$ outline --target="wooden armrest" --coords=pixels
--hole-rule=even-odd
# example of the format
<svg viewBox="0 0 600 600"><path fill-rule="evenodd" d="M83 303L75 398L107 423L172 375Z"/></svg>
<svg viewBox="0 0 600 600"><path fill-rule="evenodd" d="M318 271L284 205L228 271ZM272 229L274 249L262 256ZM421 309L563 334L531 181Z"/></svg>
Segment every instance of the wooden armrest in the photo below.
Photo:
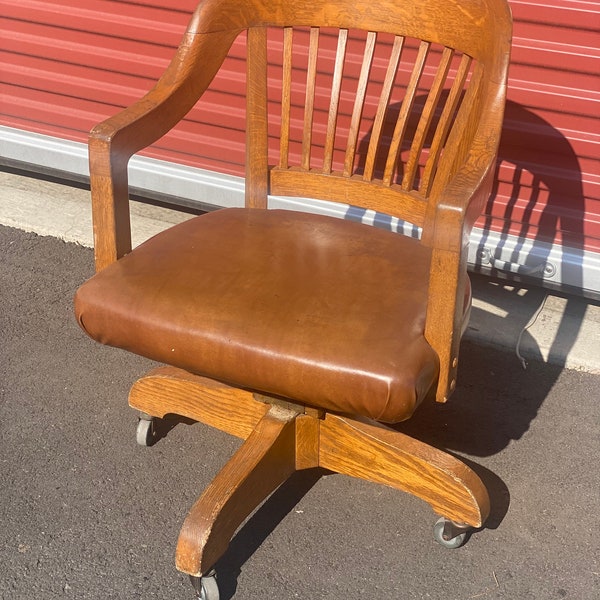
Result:
<svg viewBox="0 0 600 600"><path fill-rule="evenodd" d="M432 248L428 304L425 331L426 338L438 354L440 361L440 372L436 394L437 402L445 402L455 390L460 340L463 328L467 259L469 238L474 222L481 213L490 194L495 169L498 146L502 124L504 97L502 89L497 98L498 108L481 122L472 142L465 161L439 195L437 202L427 217L428 225L424 231L423 242Z"/></svg>
<svg viewBox="0 0 600 600"><path fill-rule="evenodd" d="M474 219L474 213L480 214L479 208L472 211L468 208L477 207L488 198L493 178L495 161L493 157L474 190L470 192L470 204L466 206L446 205L440 208L440 212L446 224L450 219L460 219L460 225L453 224L454 236L449 236L445 227L434 237L430 272L429 293L425 331L426 338L438 354L440 361L440 371L436 396L437 402L446 402L455 389L458 366L459 346L463 329L465 288L469 237Z"/></svg>
<svg viewBox="0 0 600 600"><path fill-rule="evenodd" d="M231 30L213 33L196 33L193 29L195 22L193 19L174 58L153 89L137 102L92 129L89 140L90 179L92 201L96 270L101 270L131 250L131 237L129 217L127 165L132 155L158 140L184 117L208 87L221 65L240 30Z"/></svg>

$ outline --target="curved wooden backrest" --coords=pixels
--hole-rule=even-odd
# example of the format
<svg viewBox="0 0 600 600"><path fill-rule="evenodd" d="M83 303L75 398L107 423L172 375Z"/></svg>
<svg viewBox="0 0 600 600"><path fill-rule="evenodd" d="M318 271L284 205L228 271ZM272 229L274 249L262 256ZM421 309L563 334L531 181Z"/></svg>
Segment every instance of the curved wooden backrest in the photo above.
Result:
<svg viewBox="0 0 600 600"><path fill-rule="evenodd" d="M211 23L211 1L201 4L190 28L196 35L217 28L222 30L242 24L250 27L248 39L248 108L247 203L251 206L266 206L266 191L276 194L304 196L353 203L404 218L420 226L426 226L427 200L435 199L465 161L477 131L485 130L480 143L487 162L495 152L499 138L511 35L510 15L504 0L391 2L386 0L374 3L339 0L312 3L294 2L247 3L230 13L224 2L219 4L230 18ZM268 183L267 134L272 119L281 120L280 144L275 168ZM267 64L279 49L275 62L281 69L269 69L268 80L281 79L282 93L278 114L272 115L274 98L267 99ZM357 158L357 143L368 138L367 155ZM266 51L266 28L275 32Z"/></svg>
<svg viewBox="0 0 600 600"><path fill-rule="evenodd" d="M257 89L251 87L248 131L258 131L266 123L281 122L280 131L270 131L270 138L279 142L267 161L265 146L256 147L250 142L247 166L248 202L251 206L266 206L265 187L258 180L265 175L265 161L275 166L270 175L268 188L271 194L303 196L345 202L400 217L420 227L424 226L428 199L443 165L442 155L452 134L458 140L464 136L469 119L477 116L474 109L482 86L482 68L469 55L423 40L347 29L299 28L285 27L280 37L269 29L268 56L277 66L268 70L271 89L278 75L281 80L281 98L269 98L268 109L262 116L255 105L261 99L251 96ZM249 57L255 62L265 41L265 29L251 31ZM257 81L255 72L250 80Z"/></svg>

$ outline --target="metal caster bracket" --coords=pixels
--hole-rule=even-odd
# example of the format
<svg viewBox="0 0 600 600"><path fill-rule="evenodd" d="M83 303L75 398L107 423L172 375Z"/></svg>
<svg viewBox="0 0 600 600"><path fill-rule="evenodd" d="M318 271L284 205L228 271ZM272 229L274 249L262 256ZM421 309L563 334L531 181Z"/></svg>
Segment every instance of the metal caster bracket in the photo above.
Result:
<svg viewBox="0 0 600 600"><path fill-rule="evenodd" d="M214 569L202 577L189 576L195 591L197 600L219 600L220 597L218 585L216 579L216 573Z"/></svg>
<svg viewBox="0 0 600 600"><path fill-rule="evenodd" d="M463 545L466 541L469 534L474 528L464 523L457 523L444 517L442 517L435 523L433 532L435 540L444 547L450 549L454 549Z"/></svg>

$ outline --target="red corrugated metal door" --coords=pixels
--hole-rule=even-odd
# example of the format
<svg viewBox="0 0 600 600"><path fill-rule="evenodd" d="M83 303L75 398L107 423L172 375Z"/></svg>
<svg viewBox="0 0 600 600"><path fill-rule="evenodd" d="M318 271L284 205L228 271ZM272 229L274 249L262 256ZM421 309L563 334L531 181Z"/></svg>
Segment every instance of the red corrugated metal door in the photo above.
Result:
<svg viewBox="0 0 600 600"><path fill-rule="evenodd" d="M538 278L550 284L564 284L589 292L600 292L600 135L598 118L600 103L600 7L598 1L560 0L538 3L528 0L510 0L514 17L514 45L506 123L500 153L498 185L485 217L477 223L471 260L480 269ZM147 91L169 62L197 0L139 0L135 2L108 0L0 0L1 39L0 125L83 143L92 125L134 101ZM238 85L244 71L244 41L238 41L201 107L193 110L183 123L146 153L151 157L236 175L243 174L243 104Z"/></svg>
<svg viewBox="0 0 600 600"><path fill-rule="evenodd" d="M499 159L499 184L485 216L478 223L484 230L475 260L484 267L541 278L550 283L561 282L571 287L597 292L600 288L600 137L600 3L575 0L551 0L541 3L525 0L510 0L514 21L514 32L508 101Z"/></svg>
<svg viewBox="0 0 600 600"><path fill-rule="evenodd" d="M81 142L86 141L88 132L96 123L135 101L150 88L166 67L178 45L197 0L146 0L136 3L106 0L0 0L2 77L0 83L0 124L25 130ZM228 92L244 70L244 47L237 42L226 65L205 100L202 111L194 110L183 123L145 154L166 160L239 174L244 155L241 137L244 127L241 99L230 99ZM226 133L232 128L238 133L233 136Z"/></svg>

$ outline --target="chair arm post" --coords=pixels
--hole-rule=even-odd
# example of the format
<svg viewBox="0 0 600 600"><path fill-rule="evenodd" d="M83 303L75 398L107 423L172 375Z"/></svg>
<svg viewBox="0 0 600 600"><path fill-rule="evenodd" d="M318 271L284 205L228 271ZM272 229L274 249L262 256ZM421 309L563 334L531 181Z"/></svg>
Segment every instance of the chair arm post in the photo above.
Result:
<svg viewBox="0 0 600 600"><path fill-rule="evenodd" d="M437 402L446 402L455 389L458 366L459 349L465 311L464 305L469 238L474 222L480 214L490 193L493 180L495 153L486 158L483 168L476 171L459 172L437 203L434 219L429 228L425 228L424 242L432 247L428 304L425 329L425 337L436 351L440 361L440 372L436 394Z"/></svg>
<svg viewBox="0 0 600 600"><path fill-rule="evenodd" d="M94 238L95 262L96 271L100 271L126 254L131 250L131 233L129 209L127 169L128 157L124 157L119 160L112 156L110 141L95 136L93 129L89 142L90 181L92 202L92 211Z"/></svg>
<svg viewBox="0 0 600 600"><path fill-rule="evenodd" d="M436 395L436 401L441 402L446 402L455 389L458 364L459 345L461 336L465 277L465 262L461 253L434 249L432 255L429 289L429 294L425 330L425 336L438 355L440 366Z"/></svg>

